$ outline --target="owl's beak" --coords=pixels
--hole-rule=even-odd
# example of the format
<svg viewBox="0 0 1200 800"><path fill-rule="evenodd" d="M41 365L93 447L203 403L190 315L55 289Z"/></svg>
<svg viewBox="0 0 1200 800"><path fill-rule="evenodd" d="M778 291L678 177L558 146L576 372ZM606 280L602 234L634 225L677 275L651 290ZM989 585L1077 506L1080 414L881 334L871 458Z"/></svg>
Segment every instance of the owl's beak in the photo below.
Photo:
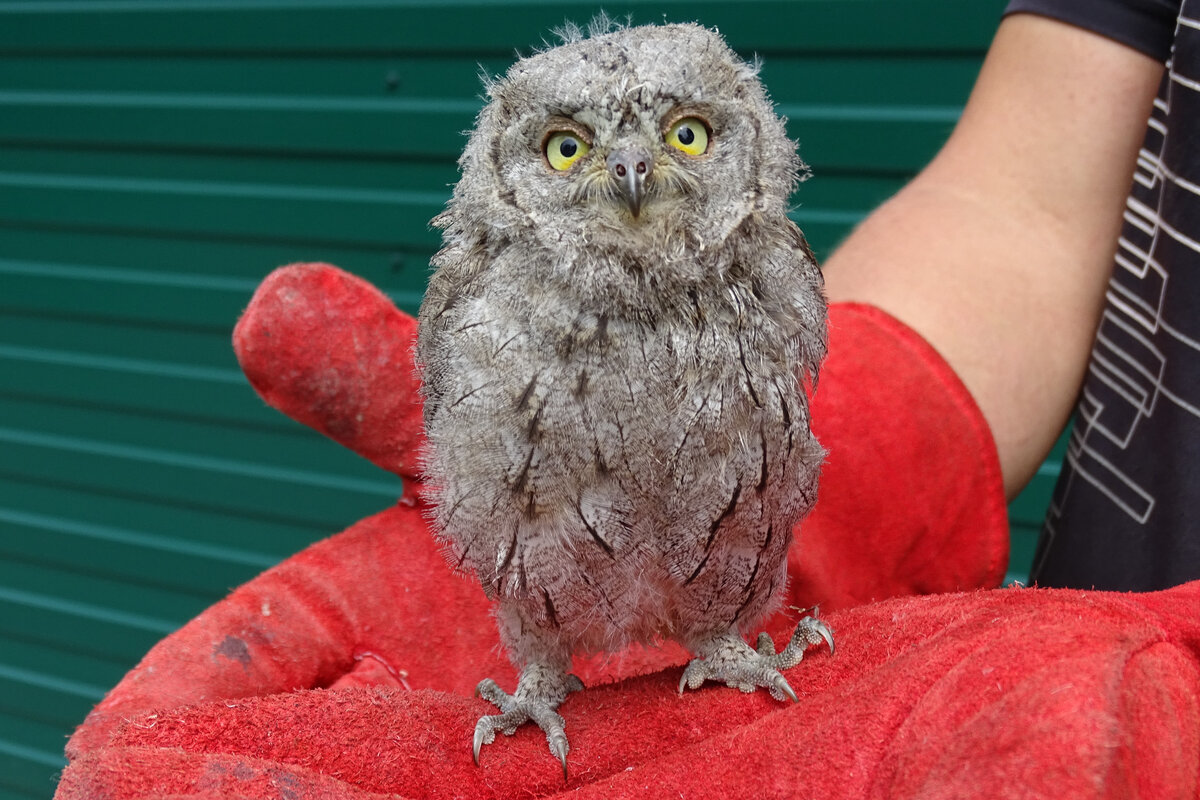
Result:
<svg viewBox="0 0 1200 800"><path fill-rule="evenodd" d="M609 172L615 179L622 197L633 216L638 218L646 193L646 182L653 171L653 158L645 149L638 147L630 147L615 151L608 156L606 163Z"/></svg>

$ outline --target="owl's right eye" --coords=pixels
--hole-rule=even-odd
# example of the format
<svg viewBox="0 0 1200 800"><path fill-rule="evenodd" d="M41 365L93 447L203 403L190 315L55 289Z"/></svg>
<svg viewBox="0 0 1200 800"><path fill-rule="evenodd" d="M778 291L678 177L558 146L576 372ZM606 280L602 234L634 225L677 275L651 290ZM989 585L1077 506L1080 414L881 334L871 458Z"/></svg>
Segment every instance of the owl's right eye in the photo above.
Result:
<svg viewBox="0 0 1200 800"><path fill-rule="evenodd" d="M545 154L547 161L552 168L558 171L563 171L569 168L590 150L590 145L575 133L564 131L552 132L546 139Z"/></svg>

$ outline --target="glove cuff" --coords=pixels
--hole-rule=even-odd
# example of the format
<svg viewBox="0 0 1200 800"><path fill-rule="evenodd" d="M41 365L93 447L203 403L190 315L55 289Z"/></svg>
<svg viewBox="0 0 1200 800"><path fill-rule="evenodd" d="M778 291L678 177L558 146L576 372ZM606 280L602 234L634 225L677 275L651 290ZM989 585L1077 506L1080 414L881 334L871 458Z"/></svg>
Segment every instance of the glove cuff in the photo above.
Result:
<svg viewBox="0 0 1200 800"><path fill-rule="evenodd" d="M915 331L877 307L858 303L835 303L829 310L830 348L812 404L812 427L828 453L816 509L802 525L791 559L792 600L800 606L820 602L830 610L897 595L934 593L1000 585L1007 566L1009 545L1007 512L997 451L987 422L964 384L938 352Z"/></svg>

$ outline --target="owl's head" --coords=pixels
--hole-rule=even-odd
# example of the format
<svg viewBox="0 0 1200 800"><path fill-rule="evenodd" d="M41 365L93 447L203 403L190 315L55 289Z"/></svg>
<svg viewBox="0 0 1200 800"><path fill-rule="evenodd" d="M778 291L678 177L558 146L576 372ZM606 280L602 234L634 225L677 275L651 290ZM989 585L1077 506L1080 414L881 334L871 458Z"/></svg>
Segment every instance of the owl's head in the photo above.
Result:
<svg viewBox="0 0 1200 800"><path fill-rule="evenodd" d="M569 36L565 43L516 62L504 77L488 84L488 100L461 160L462 175L450 208L460 227L485 226L508 237L533 237L549 249L635 251L652 246L659 255L682 248L701 252L718 246L748 217L756 213L782 214L803 166L752 65L739 58L717 33L693 23L623 28L590 36Z"/></svg>

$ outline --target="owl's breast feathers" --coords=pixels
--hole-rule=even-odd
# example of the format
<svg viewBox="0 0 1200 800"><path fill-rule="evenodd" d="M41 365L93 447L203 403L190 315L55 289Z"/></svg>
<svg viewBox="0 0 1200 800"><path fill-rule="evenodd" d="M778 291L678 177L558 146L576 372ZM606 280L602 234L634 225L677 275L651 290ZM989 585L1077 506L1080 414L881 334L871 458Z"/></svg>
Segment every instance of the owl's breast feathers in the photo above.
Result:
<svg viewBox="0 0 1200 800"><path fill-rule="evenodd" d="M420 357L425 366L430 483L436 498L436 523L455 563L476 573L489 594L527 607L523 617L569 636L580 646L605 649L626 640L676 634L697 618L715 625L753 624L782 584L782 568L793 526L813 503L821 450L809 431L803 382L806 330L790 316L772 313L770 301L748 283L699 285L686 300L648 317L581 310L579 298L543 282L532 285L527 268L499 281L494 275L447 308L422 310ZM812 286L774 286L801 295Z"/></svg>

